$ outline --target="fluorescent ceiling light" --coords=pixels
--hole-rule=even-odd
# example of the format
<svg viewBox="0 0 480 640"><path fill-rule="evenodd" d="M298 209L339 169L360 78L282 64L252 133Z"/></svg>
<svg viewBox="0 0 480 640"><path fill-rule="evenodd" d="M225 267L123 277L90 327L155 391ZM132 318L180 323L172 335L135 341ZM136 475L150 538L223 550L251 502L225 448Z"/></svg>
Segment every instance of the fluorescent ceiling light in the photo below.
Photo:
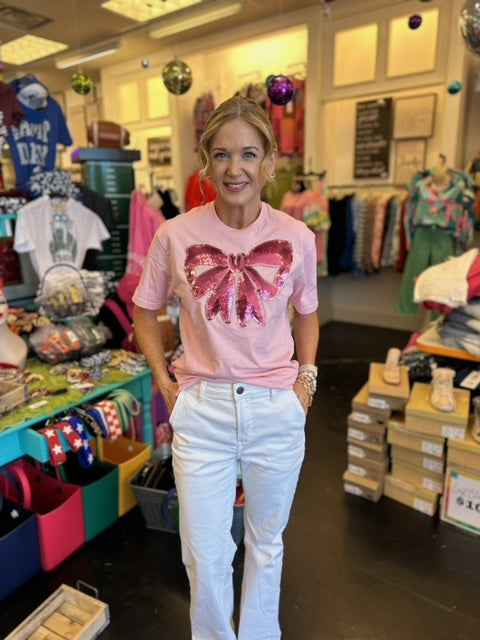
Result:
<svg viewBox="0 0 480 640"><path fill-rule="evenodd" d="M109 41L111 42L101 44L95 48L91 47L92 48L83 49L68 57L60 58L55 60L55 66L59 69L65 69L80 65L115 53L118 51L120 44L118 41Z"/></svg>
<svg viewBox="0 0 480 640"><path fill-rule="evenodd" d="M213 22L217 20L231 16L239 12L242 8L243 4L243 0L210 0L194 7L190 10L183 11L159 21L159 26L150 32L150 38L158 39Z"/></svg>
<svg viewBox="0 0 480 640"><path fill-rule="evenodd" d="M145 22L179 10L201 2L201 0L109 0L102 3L101 7L136 21L141 22Z"/></svg>
<svg viewBox="0 0 480 640"><path fill-rule="evenodd" d="M31 35L25 35L1 45L1 60L6 63L20 66L54 54L69 48L67 44L62 43Z"/></svg>

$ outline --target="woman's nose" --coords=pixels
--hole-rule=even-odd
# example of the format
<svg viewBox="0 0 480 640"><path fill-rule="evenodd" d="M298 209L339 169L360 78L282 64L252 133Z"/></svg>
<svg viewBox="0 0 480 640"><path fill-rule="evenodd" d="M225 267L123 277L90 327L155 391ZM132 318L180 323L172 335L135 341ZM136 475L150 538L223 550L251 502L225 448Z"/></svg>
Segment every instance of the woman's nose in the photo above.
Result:
<svg viewBox="0 0 480 640"><path fill-rule="evenodd" d="M233 176L238 175L240 174L241 170L241 164L238 159L232 158L229 163L228 170L229 174Z"/></svg>

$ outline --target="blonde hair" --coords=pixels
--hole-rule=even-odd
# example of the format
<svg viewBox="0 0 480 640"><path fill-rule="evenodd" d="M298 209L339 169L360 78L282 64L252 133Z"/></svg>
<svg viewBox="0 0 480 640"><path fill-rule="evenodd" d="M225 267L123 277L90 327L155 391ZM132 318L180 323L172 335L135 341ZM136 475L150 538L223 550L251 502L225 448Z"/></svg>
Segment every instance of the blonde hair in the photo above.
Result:
<svg viewBox="0 0 480 640"><path fill-rule="evenodd" d="M262 161L261 170L266 181L274 184L275 180L270 168L272 158L277 149L277 144L271 123L264 109L251 99L239 96L234 96L221 103L213 112L208 119L199 142L198 151L198 156L200 163L200 180L206 177L210 170L211 160L210 151L213 138L224 124L235 119L240 119L255 128L262 138L265 155Z"/></svg>

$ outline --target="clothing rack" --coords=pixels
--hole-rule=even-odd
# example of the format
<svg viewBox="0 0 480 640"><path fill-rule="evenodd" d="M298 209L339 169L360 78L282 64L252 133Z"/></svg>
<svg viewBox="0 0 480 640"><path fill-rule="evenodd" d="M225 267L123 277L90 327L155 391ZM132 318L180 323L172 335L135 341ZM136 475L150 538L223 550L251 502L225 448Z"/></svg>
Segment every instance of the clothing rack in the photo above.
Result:
<svg viewBox="0 0 480 640"><path fill-rule="evenodd" d="M356 184L328 185L327 184L327 189L336 189L340 190L345 189L360 189L381 188L406 189L406 184L384 183L364 183L360 184L358 183Z"/></svg>
<svg viewBox="0 0 480 640"><path fill-rule="evenodd" d="M307 173L302 173L296 174L295 178L299 180L307 179L309 178L324 179L327 174L327 170L325 170L321 172L316 172L310 171Z"/></svg>

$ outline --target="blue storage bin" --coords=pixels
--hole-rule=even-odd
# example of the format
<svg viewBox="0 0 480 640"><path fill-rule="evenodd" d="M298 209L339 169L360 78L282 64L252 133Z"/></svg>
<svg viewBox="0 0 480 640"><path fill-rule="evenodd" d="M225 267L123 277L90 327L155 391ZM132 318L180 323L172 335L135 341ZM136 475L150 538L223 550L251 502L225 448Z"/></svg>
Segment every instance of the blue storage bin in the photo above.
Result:
<svg viewBox="0 0 480 640"><path fill-rule="evenodd" d="M0 564L1 568L0 575L0 602L6 598L35 575L41 571L41 558L40 553L37 514L17 503L7 499L0 495Z"/></svg>

